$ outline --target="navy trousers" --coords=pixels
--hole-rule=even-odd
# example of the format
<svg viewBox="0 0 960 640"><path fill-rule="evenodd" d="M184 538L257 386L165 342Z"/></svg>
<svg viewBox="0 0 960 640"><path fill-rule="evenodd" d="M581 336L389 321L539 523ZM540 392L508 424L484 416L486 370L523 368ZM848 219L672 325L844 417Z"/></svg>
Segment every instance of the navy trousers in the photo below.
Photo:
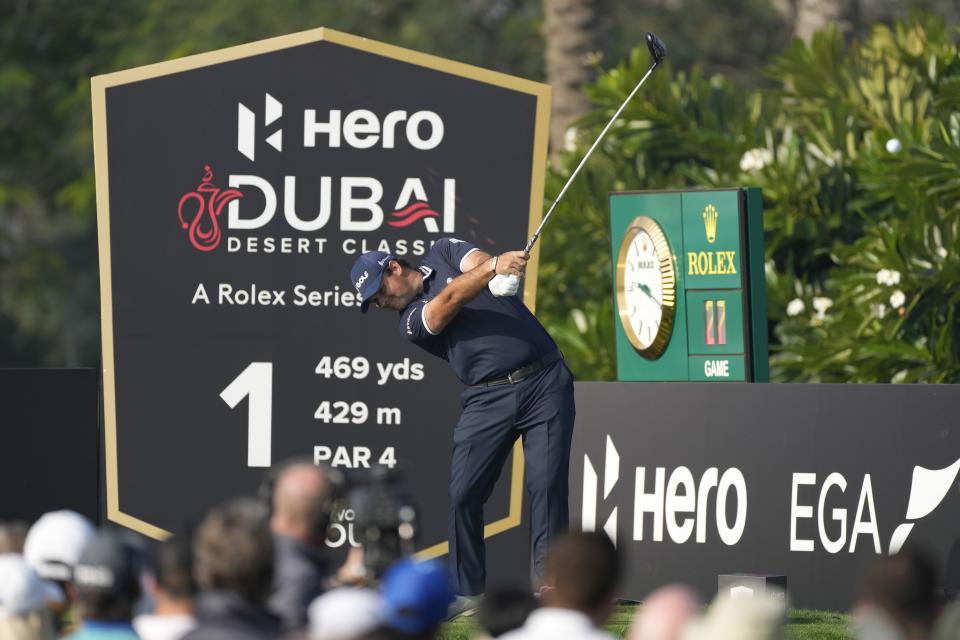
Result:
<svg viewBox="0 0 960 640"><path fill-rule="evenodd" d="M449 495L449 556L454 589L458 594L471 595L483 593L486 579L483 508L517 437L522 437L525 463L525 484L530 503L533 565L535 575L542 578L544 557L554 537L568 527L568 482L569 458L575 412L572 375L562 359L545 369L517 383L484 388L469 388L461 394L462 414L455 428Z"/></svg>

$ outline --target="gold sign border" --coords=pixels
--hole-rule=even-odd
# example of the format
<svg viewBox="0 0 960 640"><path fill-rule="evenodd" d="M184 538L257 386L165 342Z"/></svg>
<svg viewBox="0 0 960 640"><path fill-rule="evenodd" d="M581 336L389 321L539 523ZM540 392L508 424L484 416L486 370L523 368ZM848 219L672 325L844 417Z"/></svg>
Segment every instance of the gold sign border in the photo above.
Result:
<svg viewBox="0 0 960 640"><path fill-rule="evenodd" d="M531 95L536 98L536 108L527 235L532 235L542 218L550 111L550 87L544 84L321 27L319 28L94 77L91 81L101 297L101 320L106 468L107 516L111 521L157 539L167 538L170 532L121 511L119 501L113 312L112 302L106 92L108 88L196 69L316 42L324 41ZM508 515L485 525L484 536L489 537L519 526L521 521L523 484L523 451L520 439L514 444ZM535 310L539 249L535 248L528 263L523 295L524 302L531 310ZM426 558L441 556L448 552L448 541L423 548L417 555Z"/></svg>

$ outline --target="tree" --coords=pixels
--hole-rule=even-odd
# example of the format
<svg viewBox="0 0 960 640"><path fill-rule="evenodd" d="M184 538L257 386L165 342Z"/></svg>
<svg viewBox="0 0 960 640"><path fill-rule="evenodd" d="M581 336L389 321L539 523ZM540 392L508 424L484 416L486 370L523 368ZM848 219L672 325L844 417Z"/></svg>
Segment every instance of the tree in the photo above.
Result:
<svg viewBox="0 0 960 640"><path fill-rule="evenodd" d="M853 33L859 25L860 0L789 0L790 10L793 17L794 35L808 42L814 34L832 25L844 33Z"/></svg>
<svg viewBox="0 0 960 640"><path fill-rule="evenodd" d="M21 2L0 21L0 117L4 134L0 139L0 195L0 324L9 327L8 338L0 349L5 365L89 365L98 362L97 346L98 324L96 248L88 76L103 69L109 56L106 45L115 27L130 20L129 7L104 0L84 2Z"/></svg>
<svg viewBox="0 0 960 640"><path fill-rule="evenodd" d="M550 143L553 156L566 146L567 131L571 124L589 111L590 104L583 92L583 87L593 76L592 59L596 59L602 47L602 0L544 0L544 24L546 77L553 90L550 132Z"/></svg>
<svg viewBox="0 0 960 640"><path fill-rule="evenodd" d="M707 76L720 72L744 88L752 88L763 84L762 70L773 56L782 51L792 36L791 22L767 0L651 0L646 2L618 2L610 4L609 14L613 29L609 44L605 52L607 59L615 61L627 58L634 47L643 45L645 31L656 32L666 43L674 69L688 70L697 65Z"/></svg>

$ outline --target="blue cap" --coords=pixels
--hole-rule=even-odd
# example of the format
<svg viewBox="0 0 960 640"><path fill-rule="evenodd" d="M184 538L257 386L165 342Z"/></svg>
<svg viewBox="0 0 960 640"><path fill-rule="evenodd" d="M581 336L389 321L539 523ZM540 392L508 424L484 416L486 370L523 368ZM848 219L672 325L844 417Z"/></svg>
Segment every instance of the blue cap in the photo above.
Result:
<svg viewBox="0 0 960 640"><path fill-rule="evenodd" d="M454 595L445 566L436 560L418 562L407 557L395 563L387 572L382 581L381 590L384 602L386 624L395 629L409 633L420 633L434 627L446 618L449 606L454 600Z"/></svg>
<svg viewBox="0 0 960 640"><path fill-rule="evenodd" d="M370 303L370 299L378 292L381 285L383 274L390 260L397 260L396 256L385 252L377 251L371 251L363 254L356 259L351 270L351 281L361 300L361 311L365 314Z"/></svg>

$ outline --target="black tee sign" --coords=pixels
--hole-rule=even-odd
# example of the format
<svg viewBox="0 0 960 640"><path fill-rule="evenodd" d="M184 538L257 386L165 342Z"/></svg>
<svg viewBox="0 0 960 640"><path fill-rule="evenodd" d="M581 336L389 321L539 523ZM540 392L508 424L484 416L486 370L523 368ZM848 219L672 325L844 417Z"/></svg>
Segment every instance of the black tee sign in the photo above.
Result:
<svg viewBox="0 0 960 640"><path fill-rule="evenodd" d="M320 29L94 78L92 82L100 248L108 518L158 538L225 498L255 490L266 469L291 456L303 456L344 469L366 469L380 465L401 470L422 508L422 544L428 556L444 553L451 429L458 415L460 386L445 363L401 339L396 313L374 310L363 316L348 273L353 260L365 250L388 250L415 265L441 236L465 239L492 253L520 248L540 217L546 156L549 91L547 86L324 29ZM488 535L519 525L522 478L516 454L488 507ZM349 514L340 514L341 535L329 543L342 546L349 538ZM535 263L524 290L526 304L533 306Z"/></svg>

